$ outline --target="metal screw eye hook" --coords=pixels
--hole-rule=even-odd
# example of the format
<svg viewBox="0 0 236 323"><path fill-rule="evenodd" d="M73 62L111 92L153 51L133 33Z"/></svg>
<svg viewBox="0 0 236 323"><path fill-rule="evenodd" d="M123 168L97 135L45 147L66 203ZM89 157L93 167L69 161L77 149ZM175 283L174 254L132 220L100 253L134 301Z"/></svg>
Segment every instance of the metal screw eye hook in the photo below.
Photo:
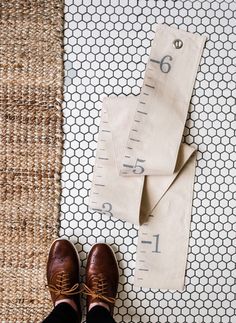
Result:
<svg viewBox="0 0 236 323"><path fill-rule="evenodd" d="M183 41L179 39L177 39L173 41L173 46L177 49L178 49L182 48L183 44Z"/></svg>

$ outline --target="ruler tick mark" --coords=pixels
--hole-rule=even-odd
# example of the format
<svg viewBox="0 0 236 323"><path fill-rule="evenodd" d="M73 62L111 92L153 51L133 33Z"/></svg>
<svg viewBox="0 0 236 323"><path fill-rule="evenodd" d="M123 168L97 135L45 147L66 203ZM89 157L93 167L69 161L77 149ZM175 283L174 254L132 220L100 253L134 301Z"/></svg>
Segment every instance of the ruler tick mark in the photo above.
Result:
<svg viewBox="0 0 236 323"><path fill-rule="evenodd" d="M128 164L123 164L123 166L129 168L133 168L133 166Z"/></svg>
<svg viewBox="0 0 236 323"><path fill-rule="evenodd" d="M141 104L145 105L146 103L142 101L140 101L140 105Z"/></svg>
<svg viewBox="0 0 236 323"><path fill-rule="evenodd" d="M148 84L144 84L148 87L154 89L155 87Z"/></svg>
<svg viewBox="0 0 236 323"><path fill-rule="evenodd" d="M102 209L94 208L92 208L92 210L100 212L102 212Z"/></svg>
<svg viewBox="0 0 236 323"><path fill-rule="evenodd" d="M140 120L135 119L134 121L138 123L140 123Z"/></svg>
<svg viewBox="0 0 236 323"><path fill-rule="evenodd" d="M104 129L104 130L101 131L103 132L110 133L112 131L108 130Z"/></svg>
<svg viewBox="0 0 236 323"><path fill-rule="evenodd" d="M144 92L143 94L147 96L149 96L149 94Z"/></svg>
<svg viewBox="0 0 236 323"><path fill-rule="evenodd" d="M146 112L142 112L144 111L137 110L138 113L146 115L149 113Z"/></svg>
<svg viewBox="0 0 236 323"><path fill-rule="evenodd" d="M152 244L152 241L144 240L142 240L141 243L146 244Z"/></svg>
<svg viewBox="0 0 236 323"><path fill-rule="evenodd" d="M154 59L150 59L150 62L154 62L155 63L160 64L160 61Z"/></svg>
<svg viewBox="0 0 236 323"><path fill-rule="evenodd" d="M103 160L109 160L109 158L105 157L98 157L98 159Z"/></svg>
<svg viewBox="0 0 236 323"><path fill-rule="evenodd" d="M139 271L143 271L148 272L149 270L150 269L139 268Z"/></svg>
<svg viewBox="0 0 236 323"><path fill-rule="evenodd" d="M95 186L105 187L105 185L103 184L95 184Z"/></svg>
<svg viewBox="0 0 236 323"><path fill-rule="evenodd" d="M132 131L137 132L139 131L135 129L131 129Z"/></svg>
<svg viewBox="0 0 236 323"><path fill-rule="evenodd" d="M136 142L140 142L140 140L134 138L130 138L130 140Z"/></svg>
<svg viewBox="0 0 236 323"><path fill-rule="evenodd" d="M130 158L130 156L126 155L125 154L125 158Z"/></svg>

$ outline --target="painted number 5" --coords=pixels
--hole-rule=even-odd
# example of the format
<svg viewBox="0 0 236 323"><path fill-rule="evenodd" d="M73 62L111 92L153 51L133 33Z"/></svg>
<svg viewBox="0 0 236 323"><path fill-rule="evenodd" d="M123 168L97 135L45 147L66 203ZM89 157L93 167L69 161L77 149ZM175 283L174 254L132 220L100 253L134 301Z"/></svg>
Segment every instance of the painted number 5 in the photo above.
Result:
<svg viewBox="0 0 236 323"><path fill-rule="evenodd" d="M136 174L142 174L144 171L145 170L143 166L140 165L140 163L144 163L145 161L146 160L138 159L137 159L135 164L133 168L133 173Z"/></svg>

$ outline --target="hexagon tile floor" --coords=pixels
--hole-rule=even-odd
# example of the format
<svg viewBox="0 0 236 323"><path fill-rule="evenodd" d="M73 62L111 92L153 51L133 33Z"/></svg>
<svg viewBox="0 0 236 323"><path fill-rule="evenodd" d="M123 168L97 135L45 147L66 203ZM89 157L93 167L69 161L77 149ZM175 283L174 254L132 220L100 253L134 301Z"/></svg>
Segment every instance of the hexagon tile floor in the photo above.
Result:
<svg viewBox="0 0 236 323"><path fill-rule="evenodd" d="M233 60L236 40L234 31L236 6L233 0L186 1L122 0L65 0L65 44L64 131L65 135L62 180L61 224L60 235L68 238L75 242L81 256L83 278L87 253L93 243L104 241L112 245L118 257L121 275L118 298L116 304L115 317L117 322L186 323L236 323L235 280L235 254L235 184L233 180L235 173L235 147L236 141L233 108L235 101L235 84L233 80ZM186 288L184 292L134 288L132 282L135 264L135 257L137 238L137 228L133 225L111 218L103 218L97 213L91 214L87 209L88 196L91 183L102 98L111 94L120 95L139 94L151 44L157 22L177 26L185 30L206 35L208 39L203 54L192 98L184 135L184 140L198 149L198 160L196 170L189 249L186 277Z"/></svg>

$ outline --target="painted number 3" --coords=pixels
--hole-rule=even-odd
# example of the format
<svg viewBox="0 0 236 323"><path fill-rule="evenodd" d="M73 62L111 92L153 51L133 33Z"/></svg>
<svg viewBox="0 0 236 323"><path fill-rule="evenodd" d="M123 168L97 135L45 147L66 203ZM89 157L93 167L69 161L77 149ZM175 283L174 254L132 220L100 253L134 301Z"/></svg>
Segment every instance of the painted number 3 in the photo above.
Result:
<svg viewBox="0 0 236 323"><path fill-rule="evenodd" d="M112 210L112 206L111 203L105 202L107 203L103 203L102 206L102 212L103 214L107 214L107 215L111 216L113 215L111 211Z"/></svg>

